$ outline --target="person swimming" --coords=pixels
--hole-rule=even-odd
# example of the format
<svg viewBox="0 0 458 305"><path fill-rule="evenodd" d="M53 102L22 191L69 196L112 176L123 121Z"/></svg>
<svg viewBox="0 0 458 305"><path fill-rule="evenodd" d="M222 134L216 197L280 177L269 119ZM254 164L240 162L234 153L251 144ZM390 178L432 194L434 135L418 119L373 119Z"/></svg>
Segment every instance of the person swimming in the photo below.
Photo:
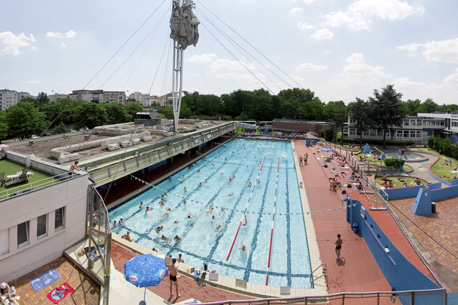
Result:
<svg viewBox="0 0 458 305"><path fill-rule="evenodd" d="M143 202L140 202L139 207L139 209L142 209L143 205Z"/></svg>

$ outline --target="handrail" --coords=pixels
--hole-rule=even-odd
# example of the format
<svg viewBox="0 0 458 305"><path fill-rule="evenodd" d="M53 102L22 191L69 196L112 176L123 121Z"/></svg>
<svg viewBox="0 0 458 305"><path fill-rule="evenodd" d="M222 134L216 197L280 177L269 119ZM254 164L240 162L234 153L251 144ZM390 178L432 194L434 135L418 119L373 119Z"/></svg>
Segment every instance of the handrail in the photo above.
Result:
<svg viewBox="0 0 458 305"><path fill-rule="evenodd" d="M213 305L236 304L254 304L263 302L264 303L272 301L274 302L278 302L293 303L290 301L295 301L297 302L311 299L315 300L321 298L325 300L329 300L330 298L350 296L359 296L382 295L391 296L395 295L399 295L429 293L436 293L442 292L446 297L446 289L442 288L436 289L409 290L401 291L384 291L362 292L343 292L325 295L304 296L300 297L278 298L271 298L243 300L229 300L216 302L202 303L200 305Z"/></svg>
<svg viewBox="0 0 458 305"><path fill-rule="evenodd" d="M66 180L70 178L67 172L62 174L44 178L40 180L25 184L17 185L19 186L12 187L0 192L0 201L8 199L12 197L21 195L30 191L39 189L43 187L49 186L61 181Z"/></svg>

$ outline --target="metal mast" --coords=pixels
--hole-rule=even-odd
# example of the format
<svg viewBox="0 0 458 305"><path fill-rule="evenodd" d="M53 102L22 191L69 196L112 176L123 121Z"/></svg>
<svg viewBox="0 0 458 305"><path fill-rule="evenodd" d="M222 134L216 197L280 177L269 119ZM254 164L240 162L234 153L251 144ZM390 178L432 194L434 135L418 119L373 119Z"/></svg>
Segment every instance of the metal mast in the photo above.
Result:
<svg viewBox="0 0 458 305"><path fill-rule="evenodd" d="M173 2L171 19L170 20L171 33L170 37L174 40L173 59L172 95L173 102L174 132L177 133L178 129L178 123L180 111L182 94L183 68L183 52L188 46L192 44L195 46L199 37L197 27L200 22L194 14L192 10L194 8L194 4L192 0L172 0Z"/></svg>

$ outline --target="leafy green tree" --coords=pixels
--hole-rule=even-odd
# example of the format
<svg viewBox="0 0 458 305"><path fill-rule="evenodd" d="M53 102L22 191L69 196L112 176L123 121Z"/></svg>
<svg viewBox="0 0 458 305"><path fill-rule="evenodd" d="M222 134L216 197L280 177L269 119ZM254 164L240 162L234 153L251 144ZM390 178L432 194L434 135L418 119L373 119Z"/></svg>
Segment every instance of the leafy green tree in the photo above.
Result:
<svg viewBox="0 0 458 305"><path fill-rule="evenodd" d="M52 134L62 134L68 132L68 130L64 123L62 122L54 128Z"/></svg>
<svg viewBox="0 0 458 305"><path fill-rule="evenodd" d="M49 97L48 99L47 94L43 92L40 92L37 97L35 101L36 102L35 104L37 108L41 109L42 106L50 102Z"/></svg>
<svg viewBox="0 0 458 305"><path fill-rule="evenodd" d="M136 102L130 102L126 107L126 109L128 113L131 117L130 116L130 120L133 120L135 117L136 119L136 113L139 112L143 112L144 110L143 106L140 103Z"/></svg>
<svg viewBox="0 0 458 305"><path fill-rule="evenodd" d="M35 108L33 103L21 101L17 104L8 108L6 111L6 120L8 125L9 135L14 138L18 138L23 139L28 138L34 134L41 134L46 129L48 122L44 114L40 113L37 108Z"/></svg>
<svg viewBox="0 0 458 305"><path fill-rule="evenodd" d="M416 116L418 112L418 109L421 103L422 102L418 99L412 100L408 99L404 104L406 115L412 116Z"/></svg>
<svg viewBox="0 0 458 305"><path fill-rule="evenodd" d="M65 99L60 99L54 102L50 102L46 104L41 107L42 112L46 115L47 120L51 121L52 125L51 127L59 125L60 123L69 124L73 124L74 118L74 114L77 108L80 103L85 101L76 101L69 98L63 98Z"/></svg>
<svg viewBox="0 0 458 305"><path fill-rule="evenodd" d="M393 85L388 85L380 92L375 89L374 92L374 97L369 97L372 113L373 125L383 131L383 147L386 147L386 132L394 127L392 126L397 126L401 127L405 116L405 109L401 100L402 94L397 92L395 90Z"/></svg>
<svg viewBox="0 0 458 305"><path fill-rule="evenodd" d="M357 132L360 136L360 146L362 149L363 131L371 124L370 113L370 106L368 102L366 102L357 97L355 102L351 102L348 106L348 110L352 121L356 121L354 127L356 128Z"/></svg>
<svg viewBox="0 0 458 305"><path fill-rule="evenodd" d="M433 100L428 98L422 103L420 105L417 109L417 113L433 113L437 111L439 107Z"/></svg>
<svg viewBox="0 0 458 305"><path fill-rule="evenodd" d="M74 119L75 119L75 128L78 129L84 127L92 128L106 124L107 124L108 120L108 116L106 111L104 107L100 104L90 102L83 101L79 105L76 111Z"/></svg>
<svg viewBox="0 0 458 305"><path fill-rule="evenodd" d="M7 139L8 133L8 127L7 120L7 116L5 111L0 111L0 144L1 142L1 141Z"/></svg>
<svg viewBox="0 0 458 305"><path fill-rule="evenodd" d="M438 112L447 113L451 113L457 111L458 111L458 105L456 104L444 104L440 106L439 106L437 110Z"/></svg>
<svg viewBox="0 0 458 305"><path fill-rule="evenodd" d="M125 106L119 103L113 102L106 102L100 105L105 109L108 117L108 124L114 124L127 122L131 121L132 117L131 116L127 111Z"/></svg>
<svg viewBox="0 0 458 305"><path fill-rule="evenodd" d="M344 124L348 121L348 112L346 107L343 101L330 101L325 105L324 110L325 114L327 115L327 119L331 121L333 123L334 131L335 141L337 141L337 130L340 130L343 135Z"/></svg>

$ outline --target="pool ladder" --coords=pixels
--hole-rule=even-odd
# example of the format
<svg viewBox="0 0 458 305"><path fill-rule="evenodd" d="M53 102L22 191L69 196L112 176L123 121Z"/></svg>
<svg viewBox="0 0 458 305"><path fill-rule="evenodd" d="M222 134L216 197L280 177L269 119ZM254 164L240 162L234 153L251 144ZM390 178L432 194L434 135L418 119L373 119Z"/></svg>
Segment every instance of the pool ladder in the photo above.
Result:
<svg viewBox="0 0 458 305"><path fill-rule="evenodd" d="M311 286L313 289L315 281L323 277L325 279L326 287L327 291L329 289L328 284L327 265L326 263L322 263L322 264L312 271L310 278ZM322 274L316 277L315 276L315 272L319 270L322 266Z"/></svg>

